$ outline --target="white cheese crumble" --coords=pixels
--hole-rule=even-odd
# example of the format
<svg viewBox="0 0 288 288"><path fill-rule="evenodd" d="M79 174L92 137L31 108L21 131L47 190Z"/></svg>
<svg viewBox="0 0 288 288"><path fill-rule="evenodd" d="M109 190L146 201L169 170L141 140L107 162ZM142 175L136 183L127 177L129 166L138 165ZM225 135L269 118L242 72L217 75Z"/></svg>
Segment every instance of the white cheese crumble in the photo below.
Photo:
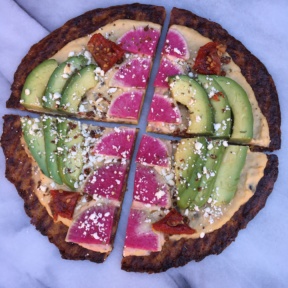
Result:
<svg viewBox="0 0 288 288"><path fill-rule="evenodd" d="M30 90L26 88L24 92L26 93L24 94L28 96L29 94L30 96L31 91Z"/></svg>
<svg viewBox="0 0 288 288"><path fill-rule="evenodd" d="M214 126L214 130L217 131L221 128L221 124L219 123L215 123L213 124Z"/></svg>
<svg viewBox="0 0 288 288"><path fill-rule="evenodd" d="M203 145L203 144L199 142L196 142L195 145L195 149L197 150L201 150L201 149Z"/></svg>

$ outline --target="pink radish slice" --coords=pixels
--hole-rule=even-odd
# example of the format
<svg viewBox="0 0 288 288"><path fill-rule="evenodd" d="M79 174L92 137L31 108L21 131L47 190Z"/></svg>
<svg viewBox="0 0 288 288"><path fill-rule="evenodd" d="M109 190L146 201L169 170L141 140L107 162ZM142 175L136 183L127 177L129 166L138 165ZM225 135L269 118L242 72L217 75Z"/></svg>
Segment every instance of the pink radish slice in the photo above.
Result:
<svg viewBox="0 0 288 288"><path fill-rule="evenodd" d="M168 32L167 37L166 35L165 45L162 52L165 55L173 56L174 57L184 59L186 60L189 59L190 55L187 43L185 39L182 34L180 34L177 30L171 29Z"/></svg>
<svg viewBox="0 0 288 288"><path fill-rule="evenodd" d="M144 27L139 27L129 31L122 36L122 37L117 40L117 43L121 44L121 48L126 51L132 53L139 54L154 55L156 48L160 35L160 31L155 29L148 26Z"/></svg>
<svg viewBox="0 0 288 288"><path fill-rule="evenodd" d="M168 155L168 151L167 147L161 140L147 135L143 135L140 144L137 154L136 158L136 162L141 163L145 163L149 165L156 165L164 167L168 167L169 166Z"/></svg>
<svg viewBox="0 0 288 288"><path fill-rule="evenodd" d="M175 123L180 123L181 119L181 115L178 106L175 105L172 99L169 98L159 94L154 94L153 96L149 114L148 115L148 121L151 122Z"/></svg>
<svg viewBox="0 0 288 288"><path fill-rule="evenodd" d="M116 73L115 74L112 78L110 84L110 86L115 87L132 87L145 88L148 83L149 71L150 73L151 59L149 58L142 58L138 57L129 60L120 66Z"/></svg>
<svg viewBox="0 0 288 288"><path fill-rule="evenodd" d="M108 111L108 116L113 117L124 119L138 119L142 101L143 96L143 92L135 91L131 91L133 92L125 92L119 96L112 102Z"/></svg>
<svg viewBox="0 0 288 288"><path fill-rule="evenodd" d="M161 177L154 168L147 166L139 165L138 163L136 170L134 185L134 200L145 204L149 204L158 206L168 208L170 203L168 187Z"/></svg>
<svg viewBox="0 0 288 288"><path fill-rule="evenodd" d="M136 135L136 130L134 129L122 128L114 128L114 131L108 134L103 136L100 140L95 146L93 151L95 154L99 154L103 155L120 157L123 158L130 159Z"/></svg>
<svg viewBox="0 0 288 288"><path fill-rule="evenodd" d="M92 244L110 244L111 235L113 227L114 220L114 216L116 211L116 207L111 205L105 205L101 206L94 206L90 207L80 214L73 222L69 229L66 237L66 241L75 243Z"/></svg>
<svg viewBox="0 0 288 288"><path fill-rule="evenodd" d="M183 67L176 63L175 63L164 57L161 60L159 69L154 82L154 86L157 87L169 88L168 81L168 77L177 75L185 73Z"/></svg>
<svg viewBox="0 0 288 288"><path fill-rule="evenodd" d="M126 177L127 166L120 163L115 163L111 164L107 164L102 166L93 173L88 180L86 185L83 191L93 196L101 197L110 199L115 200L120 200L122 195L125 177Z"/></svg>
<svg viewBox="0 0 288 288"><path fill-rule="evenodd" d="M147 212L142 210L135 209L131 209L130 214L128 219L128 223L124 247L126 248L139 249L149 251L159 251L161 247L160 246L160 235L152 231L151 221L147 216Z"/></svg>

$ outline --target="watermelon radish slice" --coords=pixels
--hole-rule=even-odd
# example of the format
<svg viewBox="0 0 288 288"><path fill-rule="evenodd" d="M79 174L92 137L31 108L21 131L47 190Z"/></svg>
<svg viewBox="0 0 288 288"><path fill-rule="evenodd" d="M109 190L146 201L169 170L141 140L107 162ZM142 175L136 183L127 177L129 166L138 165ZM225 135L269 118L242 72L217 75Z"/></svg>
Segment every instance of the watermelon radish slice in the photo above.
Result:
<svg viewBox="0 0 288 288"><path fill-rule="evenodd" d="M167 208L170 206L170 201L169 190L167 185L162 178L156 171L153 167L145 166L137 164L136 171L134 183L134 194L133 196L134 200L145 204L149 204Z"/></svg>
<svg viewBox="0 0 288 288"><path fill-rule="evenodd" d="M98 154L110 156L114 156L122 158L129 159L131 158L132 149L135 141L136 135L136 130L134 129L122 128L115 128L112 132L108 134L103 136L98 143L97 142L94 148L93 153Z"/></svg>
<svg viewBox="0 0 288 288"><path fill-rule="evenodd" d="M126 236L125 240L124 249L130 248L143 250L150 251L157 251L161 250L161 234L152 231L151 220L147 217L148 215L146 211L142 210L135 209L131 209L128 220L128 224L126 232Z"/></svg>
<svg viewBox="0 0 288 288"><path fill-rule="evenodd" d="M82 212L73 222L69 228L65 241L70 242L89 245L102 244L110 244L111 240L111 236L114 222L114 217L116 213L116 207L111 205L104 205L100 206L94 206L90 207Z"/></svg>
<svg viewBox="0 0 288 288"><path fill-rule="evenodd" d="M134 58L129 60L123 64L119 66L119 68L112 78L110 82L110 86L123 88L124 87L132 87L145 88L148 83L148 79L151 65L151 59L147 58L143 58L137 57L139 58Z"/></svg>
<svg viewBox="0 0 288 288"><path fill-rule="evenodd" d="M165 55L174 56L172 57L180 58L185 60L189 59L190 55L187 43L185 39L182 34L180 34L177 30L171 29L170 29L167 34L165 44L162 53Z"/></svg>
<svg viewBox="0 0 288 288"><path fill-rule="evenodd" d="M139 27L129 31L126 33L120 38L117 41L118 44L121 44L121 48L126 51L129 52L137 54L154 55L156 48L160 35L160 31L150 27L148 25L145 27Z"/></svg>
<svg viewBox="0 0 288 288"><path fill-rule="evenodd" d="M141 107L142 100L143 96L143 92L137 91L133 91L131 92L125 92L116 98L111 104L108 111L108 116L110 117L114 117L124 119L138 119Z"/></svg>
<svg viewBox="0 0 288 288"><path fill-rule="evenodd" d="M174 123L178 123L178 125L181 121L181 115L178 106L174 103L173 99L167 97L159 94L154 94L152 100L151 106L150 107L150 111L148 115L148 121L151 122L155 122Z"/></svg>
<svg viewBox="0 0 288 288"><path fill-rule="evenodd" d="M168 81L168 77L177 75L185 73L184 72L184 67L172 61L165 57L164 56L161 60L159 69L154 82L154 86L157 87L168 88L169 86Z"/></svg>
<svg viewBox="0 0 288 288"><path fill-rule="evenodd" d="M165 167L169 166L168 154L168 150L166 145L161 140L147 135L143 135L140 144L137 154L136 158L136 162L143 164L154 165Z"/></svg>
<svg viewBox="0 0 288 288"><path fill-rule="evenodd" d="M90 176L84 189L84 192L88 193L89 195L106 198L113 200L117 200L120 201L122 194L126 176L127 166L120 163L113 163L111 164L107 164L102 166L98 169Z"/></svg>

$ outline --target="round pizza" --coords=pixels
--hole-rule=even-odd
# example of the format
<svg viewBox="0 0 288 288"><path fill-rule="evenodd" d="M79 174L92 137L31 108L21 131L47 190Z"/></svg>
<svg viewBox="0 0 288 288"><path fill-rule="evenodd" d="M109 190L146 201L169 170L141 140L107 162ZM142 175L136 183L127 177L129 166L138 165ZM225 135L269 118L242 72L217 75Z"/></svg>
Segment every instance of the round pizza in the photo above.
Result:
<svg viewBox="0 0 288 288"><path fill-rule="evenodd" d="M15 74L7 107L36 112L42 115L36 118L5 115L1 144L6 158L6 176L15 186L24 203L25 211L37 229L57 246L63 258L74 260L86 260L102 263L112 251L129 175L135 180L123 251L122 270L153 273L184 265L191 260L199 261L211 254L219 254L236 238L238 233L264 206L278 176L278 160L276 155L264 153L281 149L281 118L277 92L274 83L265 66L238 41L219 25L183 9L172 8L168 30L162 30L166 15L164 7L138 4L130 4L89 11L69 21L33 46L21 62ZM149 82L155 89L147 114L141 112ZM147 123L146 132L137 127L140 122ZM154 61L157 50L160 56L159 68ZM162 33L166 37L163 46L158 45ZM158 70L154 79L150 75L154 65ZM83 119L98 121L91 124ZM171 137L161 137L161 133ZM107 126L104 122L114 123Z"/></svg>

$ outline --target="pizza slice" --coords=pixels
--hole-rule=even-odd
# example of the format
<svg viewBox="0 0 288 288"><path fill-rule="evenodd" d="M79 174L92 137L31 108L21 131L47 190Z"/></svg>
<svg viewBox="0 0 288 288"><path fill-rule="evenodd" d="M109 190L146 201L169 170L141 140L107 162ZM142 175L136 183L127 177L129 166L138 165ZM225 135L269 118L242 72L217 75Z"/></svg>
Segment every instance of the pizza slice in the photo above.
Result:
<svg viewBox="0 0 288 288"><path fill-rule="evenodd" d="M32 222L41 233L49 237L50 241L58 247L63 258L70 259L88 259L95 262L103 262L112 249L125 191L132 154L137 132L136 128L106 128L85 124L64 118L56 118L44 115L40 118L35 118L6 115L4 119L4 127L1 142L6 159L6 176L16 187L25 204L25 209Z"/></svg>
<svg viewBox="0 0 288 288"><path fill-rule="evenodd" d="M138 123L139 118L149 78L150 72L164 21L165 11L163 7L148 5L135 4L112 7L107 9L96 9L69 21L32 47L19 66L15 74L15 80L12 86L12 93L6 107L45 113L67 115L79 118L86 118L99 121L110 122Z"/></svg>
<svg viewBox="0 0 288 288"><path fill-rule="evenodd" d="M142 138L136 158L137 163L134 181L134 189L132 205L130 210L123 254L122 269L129 271L146 272L151 273L164 271L172 267L181 266L192 260L199 261L211 254L219 254L234 240L241 229L245 228L249 221L263 208L277 178L278 172L278 160L276 155L269 155L259 152L253 152L246 146L230 144L225 140L213 140L203 137L189 138L176 141L164 140L145 135Z"/></svg>
<svg viewBox="0 0 288 288"><path fill-rule="evenodd" d="M198 16L186 10L174 8L171 13L169 29L167 33L159 69L154 83L155 91L149 113L147 131L189 137L196 135L205 135L209 137L226 138L230 143L247 144L254 150L272 151L280 148L281 142L280 122L281 118L277 93L273 80L262 63L244 47L244 45L230 35L220 25ZM162 103L166 109L162 109L158 103Z"/></svg>

